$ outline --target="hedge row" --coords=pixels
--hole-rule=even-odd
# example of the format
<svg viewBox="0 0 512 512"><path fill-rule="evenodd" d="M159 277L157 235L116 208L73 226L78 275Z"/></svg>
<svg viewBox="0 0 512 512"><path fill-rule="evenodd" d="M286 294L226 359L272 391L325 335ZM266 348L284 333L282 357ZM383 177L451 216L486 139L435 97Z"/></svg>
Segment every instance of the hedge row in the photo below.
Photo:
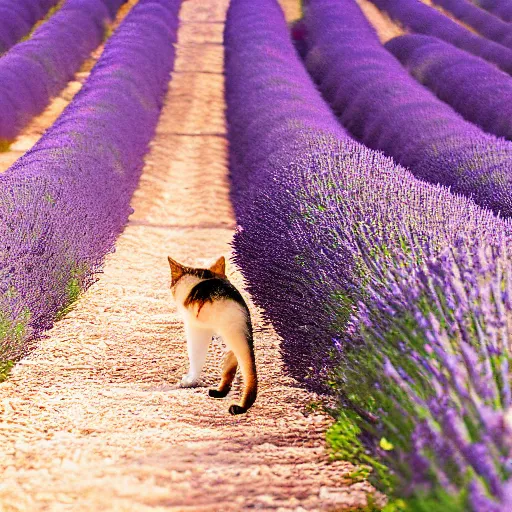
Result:
<svg viewBox="0 0 512 512"><path fill-rule="evenodd" d="M469 121L478 125L487 132L512 140L512 81L508 75L489 63L436 38L422 35L409 34L397 37L387 42L385 47L396 56L414 78L427 87L443 101L451 106Z"/></svg>
<svg viewBox="0 0 512 512"><path fill-rule="evenodd" d="M30 32L36 22L45 16L51 8L57 4L58 0L3 0L0 4L0 55L5 52L19 41Z"/></svg>
<svg viewBox="0 0 512 512"><path fill-rule="evenodd" d="M480 7L492 13L507 22L512 22L512 4L506 0L474 0L474 3Z"/></svg>
<svg viewBox="0 0 512 512"><path fill-rule="evenodd" d="M505 216L512 216L512 143L498 139L466 121L451 108L410 77L397 60L383 47L358 6L353 0L317 0L306 7L304 21L307 30L306 41L308 52L305 60L307 67L344 126L359 140L371 148L381 150L409 169L418 177L435 184L440 183Z"/></svg>
<svg viewBox="0 0 512 512"><path fill-rule="evenodd" d="M17 44L0 61L0 140L5 145L15 138L31 119L43 111L53 97L61 91L91 52L101 43L105 36L107 25L111 20L111 13L115 13L123 0L67 0L62 7L47 21L41 25L27 41Z"/></svg>
<svg viewBox="0 0 512 512"><path fill-rule="evenodd" d="M471 32L456 22L443 15L434 8L426 5L418 0L371 0L378 8L388 13L390 17L411 31L437 37L473 54L492 62L506 72L512 75L512 50Z"/></svg>
<svg viewBox="0 0 512 512"><path fill-rule="evenodd" d="M456 18L463 22L474 29L483 36L507 47L512 49L512 34L510 25L497 17L476 6L468 0L433 0L433 3L442 7Z"/></svg>
<svg viewBox="0 0 512 512"><path fill-rule="evenodd" d="M512 309L512 270L509 262L511 225L447 189L422 182L388 158L353 141L339 127L294 53L284 18L275 0L261 0L256 11L251 0L232 0L225 31L227 120L233 182L244 186L234 196L239 228L234 241L236 256L253 297L282 336L286 360L293 374L314 386L327 375L340 403L337 423L328 436L341 457L373 465L378 486L393 495L403 497L414 510L503 510L511 503L508 496L512 430L505 412L510 404L508 330L507 316Z"/></svg>
<svg viewBox="0 0 512 512"><path fill-rule="evenodd" d="M27 351L31 340L50 327L82 290L91 284L100 268L105 254L112 250L117 236L122 230L131 211L129 203L143 166L143 157L153 136L174 61L174 46L178 22L179 0L141 0L123 22L107 44L101 57L81 90L57 121L45 134L37 144L0 177L0 360L15 359Z"/></svg>

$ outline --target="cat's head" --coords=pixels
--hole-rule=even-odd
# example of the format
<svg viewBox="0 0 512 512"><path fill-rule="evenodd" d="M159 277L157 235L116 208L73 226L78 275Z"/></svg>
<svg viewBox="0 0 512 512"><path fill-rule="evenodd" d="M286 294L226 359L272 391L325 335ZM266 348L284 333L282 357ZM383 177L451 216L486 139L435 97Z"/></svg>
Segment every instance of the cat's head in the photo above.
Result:
<svg viewBox="0 0 512 512"><path fill-rule="evenodd" d="M188 267L180 263L168 256L168 260L171 271L171 288L173 288L182 277L186 275L190 275L195 276L201 279L210 279L215 277L226 278L225 269L225 259L223 255L212 265L208 269Z"/></svg>

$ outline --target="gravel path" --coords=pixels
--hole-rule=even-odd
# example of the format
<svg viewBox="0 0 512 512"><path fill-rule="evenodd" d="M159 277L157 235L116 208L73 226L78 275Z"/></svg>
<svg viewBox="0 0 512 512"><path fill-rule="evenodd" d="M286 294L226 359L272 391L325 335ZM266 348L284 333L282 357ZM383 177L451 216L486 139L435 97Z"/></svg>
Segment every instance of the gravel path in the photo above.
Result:
<svg viewBox="0 0 512 512"><path fill-rule="evenodd" d="M222 32L227 0L186 0L181 11L177 66L138 191L132 200L135 212L117 245L117 252L108 258L101 278L78 302L74 310L53 328L32 354L13 369L11 378L0 387L0 511L145 511L348 510L365 505L369 484L351 482L346 476L354 469L346 462L330 462L324 446L324 431L331 421L319 413L308 414L308 404L317 399L284 374L276 333L252 310L261 389L257 403L246 416L232 417L226 413L230 400L210 400L204 387L183 390L174 386L186 369L186 348L182 326L169 296L167 254L192 265L203 265L228 252L235 223L229 201L222 73ZM222 346L216 341L207 363L203 384L214 385L218 380ZM283 1L290 19L298 15L297 1ZM243 289L240 275L231 264L228 274ZM27 148L14 145L11 157ZM239 382L232 393L238 397Z"/></svg>

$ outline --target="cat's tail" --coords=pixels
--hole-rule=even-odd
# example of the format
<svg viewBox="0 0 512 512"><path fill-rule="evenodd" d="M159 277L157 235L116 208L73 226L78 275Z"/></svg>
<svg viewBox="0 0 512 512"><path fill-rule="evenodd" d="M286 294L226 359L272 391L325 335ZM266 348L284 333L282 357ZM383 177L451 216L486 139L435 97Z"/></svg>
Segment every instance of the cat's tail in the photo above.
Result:
<svg viewBox="0 0 512 512"><path fill-rule="evenodd" d="M225 365L225 372L223 376L223 382L227 383L228 380L234 378L234 372L236 372L236 366L233 366L233 362L237 361L241 371L244 387L241 399L239 404L232 404L229 409L229 412L234 415L245 413L254 403L256 399L258 386L257 375L254 352L252 327L249 315L244 329L234 330L231 329L226 332L221 334L224 341L234 355L234 358L229 357L229 352ZM230 388L231 382L228 383ZM225 387L221 390L225 391Z"/></svg>

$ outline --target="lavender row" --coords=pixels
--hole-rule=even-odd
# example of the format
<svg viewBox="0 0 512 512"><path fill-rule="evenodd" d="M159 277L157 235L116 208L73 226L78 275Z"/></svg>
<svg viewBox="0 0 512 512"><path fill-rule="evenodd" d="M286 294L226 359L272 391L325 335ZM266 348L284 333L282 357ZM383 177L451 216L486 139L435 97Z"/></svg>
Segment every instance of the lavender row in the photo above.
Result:
<svg viewBox="0 0 512 512"><path fill-rule="evenodd" d="M450 105L466 119L478 125L487 132L512 140L512 81L508 75L484 60L474 56L434 37L410 34L397 37L387 42L385 47L396 56L414 78L434 92L441 100Z"/></svg>
<svg viewBox="0 0 512 512"><path fill-rule="evenodd" d="M381 150L424 180L449 186L456 192L470 197L479 204L505 216L512 216L512 144L485 133L462 117L409 76L398 61L380 44L376 34L357 5L353 0L317 0L306 5L304 20L307 32L306 41L309 50L306 57L307 67L344 126L359 140L371 148Z"/></svg>
<svg viewBox="0 0 512 512"><path fill-rule="evenodd" d="M232 174L232 185L231 190L235 210L245 205L247 194L257 188L256 181L265 179L264 169L257 169L263 152L275 167L288 162L293 154L302 155L304 148L310 141L309 132L316 134L321 133L331 136L346 138L345 130L337 123L334 114L325 110L325 103L318 93L312 90L303 65L296 57L287 32L283 31L276 32L273 26L265 27L265 23L257 13L246 19L247 39L257 29L263 33L268 33L269 42L258 41L262 51L271 56L275 53L287 61L285 68L290 76L301 76L307 85L306 90L302 85L301 94L294 94L294 90L301 85L297 83L284 81L281 76L269 76L267 59L261 60L260 55L254 52L251 44L247 45L248 49L238 47L236 53L231 53L230 46L226 48L225 58L230 70L230 76L226 84L226 96L229 100L227 110L230 126L230 141L239 150L230 153L231 166L239 171ZM263 104L259 102L261 91L267 88L274 90L273 100L287 106L288 123L304 128L300 130L289 130L281 123L272 124L273 109L268 109L267 101ZM266 147L254 145L247 133L245 125L246 119L238 116L230 116L231 105L244 103L248 118L268 132L269 136L260 142ZM225 36L228 40L232 37L240 38L240 21L236 24L235 35L231 35L231 24L226 25ZM243 86L248 67L252 68L251 87ZM274 9L268 12L280 20L280 13ZM279 51L273 47L278 44ZM252 23L257 25L251 30Z"/></svg>
<svg viewBox="0 0 512 512"><path fill-rule="evenodd" d="M0 60L0 140L4 140L4 145L16 137L31 119L43 111L53 97L59 93L90 54L104 40L107 23L112 21L110 13L115 13L123 0L67 0L59 11L37 29L29 40L18 44Z"/></svg>
<svg viewBox="0 0 512 512"><path fill-rule="evenodd" d="M328 436L342 458L373 465L380 488L406 499L412 510L434 510L441 502L454 511L505 510L510 504L510 477L507 462L511 454L511 424L505 413L510 403L506 317L512 309L512 272L509 264L511 225L447 189L418 181L405 169L395 165L392 160L353 141L339 127L294 53L282 13L274 0L262 0L257 11L249 0L233 0L229 8L225 36L226 54L225 67L230 166L235 190L234 197L239 227L234 241L235 255L253 297L283 338L284 357L293 374L312 385L328 375L341 404L337 423Z"/></svg>
<svg viewBox="0 0 512 512"><path fill-rule="evenodd" d="M512 50L478 35L474 34L454 21L445 16L432 7L428 6L417 0L370 0L381 10L387 12L390 17L411 31L437 37L473 54L492 62L506 72L512 75Z"/></svg>
<svg viewBox="0 0 512 512"><path fill-rule="evenodd" d="M103 0L108 10L109 14L111 18L114 18L117 12L122 5L124 4L129 0Z"/></svg>
<svg viewBox="0 0 512 512"><path fill-rule="evenodd" d="M307 147L312 154L322 153L316 142L323 136L327 140L342 140L348 137L313 86L301 62L297 59L279 9L274 1L264 0L261 12L248 13L247 2L233 1L225 29L225 67L227 74L225 85L230 148L231 190L234 209L239 220L243 218L251 197L258 189L272 179L273 171L302 158ZM328 314L319 325L320 331L315 330L315 321L300 303L294 303L298 292L306 303L311 299L309 289L300 284L300 276L304 270L300 261L288 260L295 241L286 229L286 216L271 227L276 240L272 254L265 255L256 250L254 263L260 265L262 256L269 258L269 265L264 265L268 275L261 281L250 279L249 285L253 296L265 308L275 327L285 338L284 356L289 368L296 378L313 384L320 381L315 371L308 378L307 371L332 348L330 342L325 346L324 326L330 322ZM269 282L280 283L280 287L272 287L271 301L266 300ZM290 329L289 320L290 311L296 317L295 329ZM273 73L272 64L276 66Z"/></svg>
<svg viewBox="0 0 512 512"><path fill-rule="evenodd" d="M105 255L113 248L116 237L122 230L131 211L129 204L143 165L143 158L154 132L173 65L179 0L140 0L107 43L104 52L81 90L64 112L37 144L0 177L0 360L15 359L27 351L31 341L52 325L79 293L93 282Z"/></svg>
<svg viewBox="0 0 512 512"><path fill-rule="evenodd" d="M512 22L512 4L506 0L472 0L475 4L497 16L507 22Z"/></svg>
<svg viewBox="0 0 512 512"><path fill-rule="evenodd" d="M36 22L45 16L51 8L57 4L58 0L3 0L0 3L0 55L5 52L28 34Z"/></svg>
<svg viewBox="0 0 512 512"><path fill-rule="evenodd" d="M482 9L476 6L468 0L433 0L433 3L442 7L456 18L476 30L479 34L500 44L508 48L512 48L512 33L510 24L502 20Z"/></svg>

